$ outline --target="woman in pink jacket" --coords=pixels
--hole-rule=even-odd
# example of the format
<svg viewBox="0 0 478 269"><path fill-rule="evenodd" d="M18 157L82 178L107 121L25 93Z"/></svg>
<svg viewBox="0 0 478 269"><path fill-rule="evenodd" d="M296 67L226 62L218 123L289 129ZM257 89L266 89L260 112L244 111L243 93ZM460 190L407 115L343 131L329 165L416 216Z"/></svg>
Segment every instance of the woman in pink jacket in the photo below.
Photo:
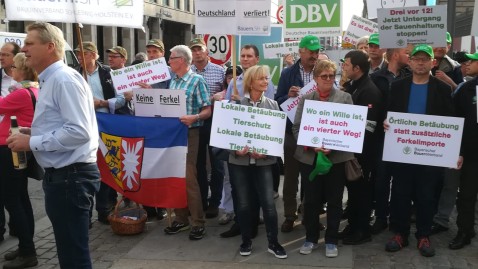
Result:
<svg viewBox="0 0 478 269"><path fill-rule="evenodd" d="M26 169L16 170L13 166L11 150L6 146L6 139L9 135L10 125L10 116L16 116L18 125L24 127L31 127L38 90L37 74L34 70L26 66L27 59L23 53L18 53L14 58L14 64L11 66L13 79L18 82L9 88L10 93L4 97L0 97L0 112L1 116L0 129L0 182L1 198L10 216L10 223L14 230L19 240L18 249L5 255L5 259L10 262L4 264L3 268L23 268L35 266L38 264L33 238L34 234L34 220L32 207L28 193L28 181Z"/></svg>

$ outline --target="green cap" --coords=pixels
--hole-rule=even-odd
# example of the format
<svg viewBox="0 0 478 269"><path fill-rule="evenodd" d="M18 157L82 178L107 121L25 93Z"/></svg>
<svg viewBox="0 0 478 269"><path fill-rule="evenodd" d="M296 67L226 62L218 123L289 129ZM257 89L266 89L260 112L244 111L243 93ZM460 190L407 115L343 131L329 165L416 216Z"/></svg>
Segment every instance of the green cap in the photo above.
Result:
<svg viewBox="0 0 478 269"><path fill-rule="evenodd" d="M341 58L339 61L343 63L345 63L345 58Z"/></svg>
<svg viewBox="0 0 478 269"><path fill-rule="evenodd" d="M375 34L371 34L369 38L368 44L374 44L378 46L380 45L379 40L379 34L377 33L373 33Z"/></svg>
<svg viewBox="0 0 478 269"><path fill-rule="evenodd" d="M201 38L194 38L196 39L192 39L190 42L189 48L193 49L192 48L197 46L205 48L207 47L203 39Z"/></svg>
<svg viewBox="0 0 478 269"><path fill-rule="evenodd" d="M448 32L446 32L446 42L451 44L452 43L452 39L450 33Z"/></svg>
<svg viewBox="0 0 478 269"><path fill-rule="evenodd" d="M466 58L470 60L478 60L478 52L473 53L475 54L465 54Z"/></svg>
<svg viewBox="0 0 478 269"><path fill-rule="evenodd" d="M164 47L164 43L159 39L153 39L149 40L146 46L146 47L151 46L157 47L158 48L163 52L165 51Z"/></svg>
<svg viewBox="0 0 478 269"><path fill-rule="evenodd" d="M428 45L424 44L419 44L421 45L416 45L412 51L411 55L413 56L414 55L419 52L424 52L430 56L432 58L434 58L434 55L432 47Z"/></svg>
<svg viewBox="0 0 478 269"><path fill-rule="evenodd" d="M306 48L311 51L317 51L321 49L320 42L318 38L318 37L312 35L308 35L304 37L303 37L300 42L299 44L299 48Z"/></svg>
<svg viewBox="0 0 478 269"><path fill-rule="evenodd" d="M106 50L106 52L111 53L115 53L119 54L125 58L126 60L127 58L127 53L126 49L120 46L116 46L110 49Z"/></svg>
<svg viewBox="0 0 478 269"><path fill-rule="evenodd" d="M98 51L96 46L93 42L89 42L89 41L87 42L83 42L83 50L86 51L93 52L97 54L98 54ZM76 52L80 51L80 47L79 44L75 50Z"/></svg>

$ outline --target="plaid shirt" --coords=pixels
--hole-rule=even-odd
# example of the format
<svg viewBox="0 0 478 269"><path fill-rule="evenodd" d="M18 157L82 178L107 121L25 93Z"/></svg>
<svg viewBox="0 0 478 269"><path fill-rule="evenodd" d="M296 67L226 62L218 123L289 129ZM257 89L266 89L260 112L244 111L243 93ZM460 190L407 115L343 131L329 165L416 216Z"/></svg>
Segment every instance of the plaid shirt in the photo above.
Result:
<svg viewBox="0 0 478 269"><path fill-rule="evenodd" d="M210 96L213 96L214 94L222 91L222 87L225 76L225 72L223 68L220 66L216 64L209 62L208 63L203 70L198 70L196 66L194 65L191 66L191 70L196 73L200 75L204 78L208 85L210 92Z"/></svg>
<svg viewBox="0 0 478 269"><path fill-rule="evenodd" d="M301 77L304 84L304 86L308 84L312 80L313 72L314 69L312 69L309 73L305 72L303 65L299 62L299 65ZM314 67L315 69L315 66Z"/></svg>
<svg viewBox="0 0 478 269"><path fill-rule="evenodd" d="M177 76L171 80L170 89L178 89L185 90L186 96L186 101L187 115L194 115L199 114L202 108L211 105L209 97L209 91L208 86L206 82L203 77L195 73L190 69L184 76L180 78ZM189 127L198 127L203 125L203 120L194 123Z"/></svg>

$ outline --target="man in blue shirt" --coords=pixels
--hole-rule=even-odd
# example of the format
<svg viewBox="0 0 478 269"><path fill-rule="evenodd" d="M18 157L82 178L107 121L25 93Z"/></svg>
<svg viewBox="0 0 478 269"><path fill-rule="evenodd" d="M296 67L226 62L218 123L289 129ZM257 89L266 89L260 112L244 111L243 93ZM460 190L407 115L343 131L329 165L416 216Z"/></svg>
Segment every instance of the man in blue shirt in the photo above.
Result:
<svg viewBox="0 0 478 269"><path fill-rule="evenodd" d="M34 117L31 129L22 134L15 134L8 138L7 142L12 151L32 151L39 165L45 168L45 176L43 182L43 187L45 194L45 209L53 227L60 268L92 268L88 242L89 218L89 212L94 193L99 190L100 182L100 176L96 161L99 135L91 90L87 83L79 73L65 65L62 60L65 42L62 31L58 28L48 23L37 22L28 26L23 51L27 57L27 65L39 72L40 89ZM16 259L18 263L16 268L32 267L37 264L36 257L20 257Z"/></svg>

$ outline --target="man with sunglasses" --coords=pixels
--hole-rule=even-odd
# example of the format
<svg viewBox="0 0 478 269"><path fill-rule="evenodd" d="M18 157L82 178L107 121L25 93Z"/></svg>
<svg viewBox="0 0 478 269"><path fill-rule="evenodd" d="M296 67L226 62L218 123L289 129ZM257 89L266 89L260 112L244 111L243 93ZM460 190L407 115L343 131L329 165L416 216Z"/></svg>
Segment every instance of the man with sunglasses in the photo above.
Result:
<svg viewBox="0 0 478 269"><path fill-rule="evenodd" d="M354 50L347 53L344 58L343 69L347 74L350 80L344 84L345 91L351 94L354 105L367 106L368 110L363 149L361 154L355 154L363 170L363 177L355 181L350 181L346 183L348 191L348 220L349 226L344 229L341 234L343 238L343 244L352 245L356 245L371 241L369 222L372 204L373 190L374 185L371 179L375 172L375 167L379 156L377 148L380 137L379 132L381 129L377 128L377 124L383 114L383 97L379 89L377 88L368 75L370 68L370 63L368 55L363 50Z"/></svg>
<svg viewBox="0 0 478 269"><path fill-rule="evenodd" d="M395 235L386 243L385 248L387 252L396 252L409 244L408 238L410 233L410 215L412 199L417 210L416 219L416 228L417 248L422 256L430 257L435 255L435 250L431 244L429 237L431 233L434 212L436 212L436 191L443 179L444 168L434 166L400 163L391 163L393 181L390 211L390 216L393 221L393 231ZM434 55L432 47L428 45L416 45L412 51L410 59L410 65L413 75L392 83L390 95L390 104L387 110L393 112L443 116L454 116L451 95L451 87L430 74L434 60ZM387 129L387 123L383 125ZM458 161L458 166L462 165Z"/></svg>

